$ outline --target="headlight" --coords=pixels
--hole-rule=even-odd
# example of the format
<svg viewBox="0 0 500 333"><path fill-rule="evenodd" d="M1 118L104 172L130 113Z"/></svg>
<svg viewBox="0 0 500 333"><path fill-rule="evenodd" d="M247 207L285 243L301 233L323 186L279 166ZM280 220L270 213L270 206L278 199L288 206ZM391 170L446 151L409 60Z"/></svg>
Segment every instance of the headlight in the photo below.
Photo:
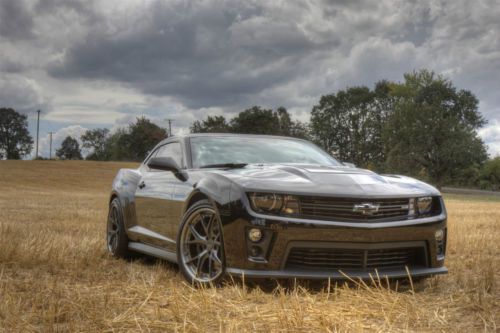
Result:
<svg viewBox="0 0 500 333"><path fill-rule="evenodd" d="M425 214L429 213L432 207L432 197L421 197L417 199L418 214Z"/></svg>
<svg viewBox="0 0 500 333"><path fill-rule="evenodd" d="M283 196L278 194L270 193L252 193L250 196L250 200L253 208L258 211L271 212L279 212L283 205Z"/></svg>
<svg viewBox="0 0 500 333"><path fill-rule="evenodd" d="M250 193L249 196L250 202L253 210L257 212L265 213L280 214L285 214L289 215L298 214L300 210L299 200L294 196L271 193Z"/></svg>

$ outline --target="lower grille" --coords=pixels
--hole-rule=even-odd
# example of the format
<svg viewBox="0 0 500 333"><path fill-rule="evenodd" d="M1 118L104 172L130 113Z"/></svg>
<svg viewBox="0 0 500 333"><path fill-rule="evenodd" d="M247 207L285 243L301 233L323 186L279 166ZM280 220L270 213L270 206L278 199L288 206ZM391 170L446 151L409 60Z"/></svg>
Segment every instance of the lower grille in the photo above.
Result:
<svg viewBox="0 0 500 333"><path fill-rule="evenodd" d="M319 248L292 248L288 256L285 266L286 269L301 270L378 270L420 266L426 266L425 249L422 247L413 247L411 248L368 249Z"/></svg>

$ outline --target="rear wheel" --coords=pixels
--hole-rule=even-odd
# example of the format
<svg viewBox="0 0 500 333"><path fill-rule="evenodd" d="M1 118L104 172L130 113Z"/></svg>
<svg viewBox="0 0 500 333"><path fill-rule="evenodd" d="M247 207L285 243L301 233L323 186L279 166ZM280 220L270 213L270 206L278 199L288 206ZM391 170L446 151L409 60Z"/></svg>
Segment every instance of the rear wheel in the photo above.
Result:
<svg viewBox="0 0 500 333"><path fill-rule="evenodd" d="M178 233L177 246L177 253L180 270L189 282L202 285L217 284L221 281L225 273L225 263L221 223L218 214L208 200L203 200L194 204L185 214Z"/></svg>
<svg viewBox="0 0 500 333"><path fill-rule="evenodd" d="M128 249L128 245L129 241L128 237L126 233L123 218L123 214L120 202L118 198L114 198L110 204L108 216L107 229L107 248L110 253L114 256L123 258L128 257L130 253Z"/></svg>

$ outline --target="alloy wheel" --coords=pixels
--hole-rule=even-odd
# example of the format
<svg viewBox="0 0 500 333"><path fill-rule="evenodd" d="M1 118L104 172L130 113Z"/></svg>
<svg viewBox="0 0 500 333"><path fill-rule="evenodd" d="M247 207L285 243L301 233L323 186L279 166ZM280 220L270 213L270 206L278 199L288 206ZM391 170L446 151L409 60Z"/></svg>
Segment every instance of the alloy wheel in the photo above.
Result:
<svg viewBox="0 0 500 333"><path fill-rule="evenodd" d="M204 283L209 283L218 279L223 272L223 258L222 237L220 223L216 212L210 208L201 208L191 214L185 224L181 235L180 258L187 273L193 281Z"/></svg>
<svg viewBox="0 0 500 333"><path fill-rule="evenodd" d="M113 205L110 209L108 218L107 235L107 246L109 252L114 254L118 247L120 229L119 220L119 216L117 207Z"/></svg>

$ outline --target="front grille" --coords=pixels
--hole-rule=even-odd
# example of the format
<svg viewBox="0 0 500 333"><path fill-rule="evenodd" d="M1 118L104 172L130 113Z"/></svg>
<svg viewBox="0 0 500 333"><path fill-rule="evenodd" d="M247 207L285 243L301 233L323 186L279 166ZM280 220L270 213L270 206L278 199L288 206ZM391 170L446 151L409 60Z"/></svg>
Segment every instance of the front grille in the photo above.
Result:
<svg viewBox="0 0 500 333"><path fill-rule="evenodd" d="M368 249L317 248L292 248L287 258L285 268L291 270L373 270L377 269L379 270L419 266L426 266L425 249L422 247L413 247L411 248Z"/></svg>
<svg viewBox="0 0 500 333"><path fill-rule="evenodd" d="M300 208L300 215L303 217L317 219L331 219L349 221L385 220L408 219L410 212L410 198L382 199L357 199L341 198L319 197L309 197L299 196ZM367 204L372 207L378 207L371 211L367 210L363 210L362 206Z"/></svg>

